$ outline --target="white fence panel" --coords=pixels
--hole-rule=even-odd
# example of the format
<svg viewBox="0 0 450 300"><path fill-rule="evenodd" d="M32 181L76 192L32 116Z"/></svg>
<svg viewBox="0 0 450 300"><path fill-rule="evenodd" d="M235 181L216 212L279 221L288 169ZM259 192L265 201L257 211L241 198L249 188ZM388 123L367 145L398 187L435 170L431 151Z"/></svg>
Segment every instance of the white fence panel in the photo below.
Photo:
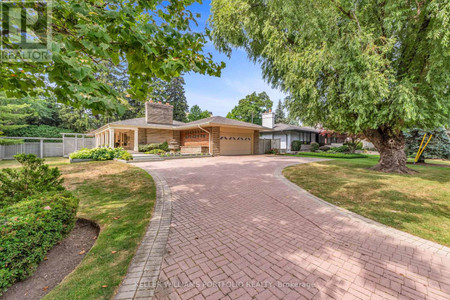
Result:
<svg viewBox="0 0 450 300"><path fill-rule="evenodd" d="M34 154L39 157L68 157L69 154L82 148L88 148L90 149L95 147L95 139L91 137L87 137L83 134L71 134L74 135L79 135L71 137L63 136L63 138L51 138L29 137L6 137L4 138L15 139L29 140L23 144L11 145L0 145L0 160L5 159L14 159L14 155L22 153L30 154Z"/></svg>
<svg viewBox="0 0 450 300"><path fill-rule="evenodd" d="M63 155L63 143L45 143L43 144L44 150L44 157L62 157Z"/></svg>

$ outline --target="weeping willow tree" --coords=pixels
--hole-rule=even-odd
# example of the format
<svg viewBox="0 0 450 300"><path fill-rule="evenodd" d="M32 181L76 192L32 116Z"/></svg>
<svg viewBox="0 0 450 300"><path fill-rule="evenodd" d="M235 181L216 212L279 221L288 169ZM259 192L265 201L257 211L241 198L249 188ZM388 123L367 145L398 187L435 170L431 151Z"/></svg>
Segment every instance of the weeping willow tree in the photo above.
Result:
<svg viewBox="0 0 450 300"><path fill-rule="evenodd" d="M235 48L243 48L250 58L261 64L264 78L274 86L282 89L290 95L287 105L292 116L300 118L307 125L320 125L331 130L356 134L363 133L380 152L380 161L372 169L387 172L412 173L406 166L405 138L401 130L412 127L435 128L447 124L449 119L450 53L450 6L448 0L420 1L375 0L371 1L351 0L213 0L211 21L213 42L218 49L228 54Z"/></svg>

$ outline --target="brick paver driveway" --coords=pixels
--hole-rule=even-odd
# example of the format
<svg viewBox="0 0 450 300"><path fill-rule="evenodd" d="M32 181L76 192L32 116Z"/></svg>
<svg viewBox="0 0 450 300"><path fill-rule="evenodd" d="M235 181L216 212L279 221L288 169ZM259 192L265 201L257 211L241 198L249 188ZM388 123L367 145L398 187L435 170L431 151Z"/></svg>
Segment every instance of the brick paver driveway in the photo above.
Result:
<svg viewBox="0 0 450 300"><path fill-rule="evenodd" d="M173 203L173 213L168 243L159 278L161 284L156 290L155 298L162 299L326 299L330 298L369 299L450 299L449 249L413 236L372 223L342 212L287 184L276 174L282 167L296 163L308 162L314 159L258 156L174 160L137 164L145 169L152 169L164 177L170 187Z"/></svg>

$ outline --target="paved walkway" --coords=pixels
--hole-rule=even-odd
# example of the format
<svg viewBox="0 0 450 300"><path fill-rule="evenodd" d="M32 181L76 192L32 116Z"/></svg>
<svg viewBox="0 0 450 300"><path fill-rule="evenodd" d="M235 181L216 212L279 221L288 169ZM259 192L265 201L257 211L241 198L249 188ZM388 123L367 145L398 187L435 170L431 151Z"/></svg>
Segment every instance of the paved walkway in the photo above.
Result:
<svg viewBox="0 0 450 300"><path fill-rule="evenodd" d="M154 290L156 299L403 299L450 299L450 249L442 246L384 226L341 210L327 204L286 181L280 174L283 167L298 163L310 162L315 159L259 156L245 156L173 160L136 164L141 167L161 175L170 187L172 206L172 215L168 241L159 276L160 285Z"/></svg>

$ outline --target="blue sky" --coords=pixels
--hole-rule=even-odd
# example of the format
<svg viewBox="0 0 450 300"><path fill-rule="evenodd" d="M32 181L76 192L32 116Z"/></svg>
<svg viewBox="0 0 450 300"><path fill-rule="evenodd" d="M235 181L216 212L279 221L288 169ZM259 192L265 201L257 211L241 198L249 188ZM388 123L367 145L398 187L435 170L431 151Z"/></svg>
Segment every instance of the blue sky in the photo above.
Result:
<svg viewBox="0 0 450 300"><path fill-rule="evenodd" d="M190 107L196 104L202 108L210 111L215 115L225 116L237 104L240 99L253 92L259 93L264 91L269 95L275 106L279 99L283 99L285 96L281 91L271 88L262 78L260 66L255 64L248 59L245 51L238 49L234 50L230 59L225 55L216 50L211 42L205 49L206 51L212 53L213 57L216 62L224 61L226 64L226 68L222 70L222 77L212 77L191 73L185 74L184 78L186 83L185 88L187 101ZM197 3L189 7L192 12L201 14L201 18L197 20L199 24L199 29L204 28L207 21L210 15L210 1L204 1L201 5Z"/></svg>

